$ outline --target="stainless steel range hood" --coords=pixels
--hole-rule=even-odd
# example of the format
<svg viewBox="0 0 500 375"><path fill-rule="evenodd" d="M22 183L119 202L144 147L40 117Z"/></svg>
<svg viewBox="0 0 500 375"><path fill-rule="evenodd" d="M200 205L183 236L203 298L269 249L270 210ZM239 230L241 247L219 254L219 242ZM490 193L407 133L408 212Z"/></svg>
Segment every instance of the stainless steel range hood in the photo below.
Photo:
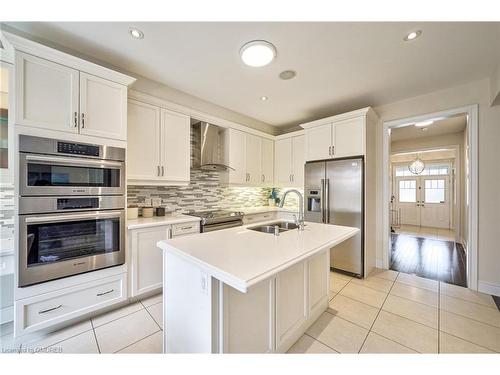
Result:
<svg viewBox="0 0 500 375"><path fill-rule="evenodd" d="M234 170L234 168L229 167L224 159L224 147L223 136L225 129L215 125L204 122L201 122L200 126L201 134L200 146L201 150L200 163L200 169L214 171L223 171Z"/></svg>

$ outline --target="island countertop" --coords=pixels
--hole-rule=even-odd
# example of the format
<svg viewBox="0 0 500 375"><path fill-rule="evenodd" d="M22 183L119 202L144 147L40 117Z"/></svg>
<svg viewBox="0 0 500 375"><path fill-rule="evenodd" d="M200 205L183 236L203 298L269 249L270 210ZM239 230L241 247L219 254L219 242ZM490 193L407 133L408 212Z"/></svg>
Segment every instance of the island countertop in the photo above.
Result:
<svg viewBox="0 0 500 375"><path fill-rule="evenodd" d="M246 229L255 225L255 224L162 241L158 242L158 246L166 252L170 252L196 265L208 274L228 285L244 293L253 285L289 267L356 235L360 230L357 228L317 223L307 222L303 232L296 229L283 232L278 236Z"/></svg>

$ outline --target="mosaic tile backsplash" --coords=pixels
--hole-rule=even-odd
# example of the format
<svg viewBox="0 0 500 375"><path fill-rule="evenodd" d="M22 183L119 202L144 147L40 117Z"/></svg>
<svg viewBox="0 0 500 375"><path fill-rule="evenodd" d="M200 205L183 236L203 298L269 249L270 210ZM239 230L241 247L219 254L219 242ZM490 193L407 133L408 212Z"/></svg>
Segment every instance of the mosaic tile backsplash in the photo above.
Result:
<svg viewBox="0 0 500 375"><path fill-rule="evenodd" d="M259 207L268 205L268 197L271 191L271 187L240 187L228 186L221 184L220 174L225 172L203 171L196 167L199 163L199 126L193 125L191 129L191 167L190 182L188 186L143 186L129 185L127 190L128 198L128 205L144 206L146 198L161 198L162 205L183 213L195 211L218 209ZM286 207L296 207L298 202L294 194L287 199ZM277 189L279 197L283 194L285 189Z"/></svg>

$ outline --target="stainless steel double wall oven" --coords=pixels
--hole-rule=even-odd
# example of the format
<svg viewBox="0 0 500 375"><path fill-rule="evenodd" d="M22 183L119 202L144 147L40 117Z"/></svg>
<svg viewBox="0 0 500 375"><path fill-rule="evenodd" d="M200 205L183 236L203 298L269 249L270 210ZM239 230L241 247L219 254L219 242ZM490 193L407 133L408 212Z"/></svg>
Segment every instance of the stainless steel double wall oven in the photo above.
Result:
<svg viewBox="0 0 500 375"><path fill-rule="evenodd" d="M55 279L122 264L125 260L125 149L105 146L70 142L52 139L20 135L19 146L19 286L22 287Z"/></svg>

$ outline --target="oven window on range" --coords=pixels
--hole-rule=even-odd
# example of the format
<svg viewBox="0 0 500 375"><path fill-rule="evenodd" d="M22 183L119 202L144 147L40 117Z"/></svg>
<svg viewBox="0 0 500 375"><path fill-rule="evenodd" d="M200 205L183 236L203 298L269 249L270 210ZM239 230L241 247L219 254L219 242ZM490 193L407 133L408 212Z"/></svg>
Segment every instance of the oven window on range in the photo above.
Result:
<svg viewBox="0 0 500 375"><path fill-rule="evenodd" d="M107 219L100 219L80 221L75 221L51 223L33 224L28 225L27 231L28 267L72 259L119 251L120 247L120 223L119 218L111 218Z"/></svg>

